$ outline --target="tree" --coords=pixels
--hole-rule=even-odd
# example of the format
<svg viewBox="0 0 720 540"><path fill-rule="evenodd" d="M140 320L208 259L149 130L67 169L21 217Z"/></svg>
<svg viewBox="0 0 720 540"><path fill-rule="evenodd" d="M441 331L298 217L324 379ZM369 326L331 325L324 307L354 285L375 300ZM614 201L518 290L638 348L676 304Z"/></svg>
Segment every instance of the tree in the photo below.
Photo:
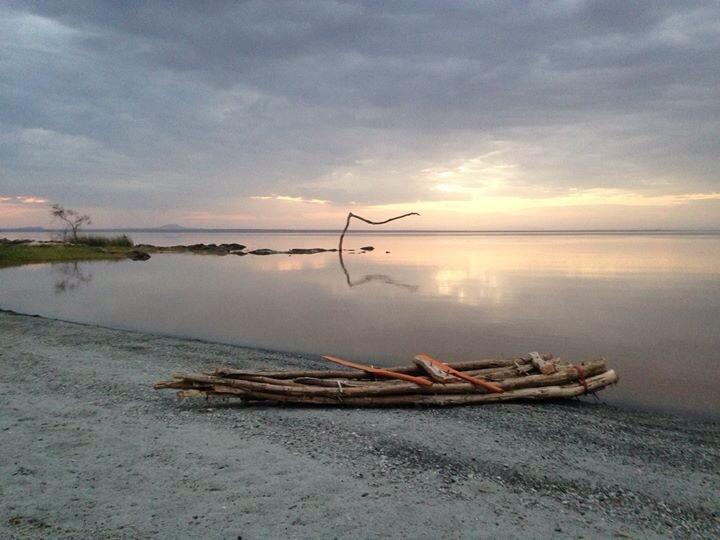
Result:
<svg viewBox="0 0 720 540"><path fill-rule="evenodd" d="M65 224L64 239L66 239L68 234L68 228L72 236L73 243L78 241L78 232L81 226L91 224L91 218L87 215L80 215L80 213L71 209L66 209L62 206L58 204L52 205L51 215Z"/></svg>

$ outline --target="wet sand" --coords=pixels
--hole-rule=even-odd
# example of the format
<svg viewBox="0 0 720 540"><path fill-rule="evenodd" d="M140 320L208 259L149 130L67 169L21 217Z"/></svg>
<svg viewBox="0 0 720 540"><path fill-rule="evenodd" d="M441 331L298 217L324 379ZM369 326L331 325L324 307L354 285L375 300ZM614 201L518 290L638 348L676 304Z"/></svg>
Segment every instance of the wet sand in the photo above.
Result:
<svg viewBox="0 0 720 540"><path fill-rule="evenodd" d="M344 409L208 404L204 400L179 402L171 392L155 392L150 385L173 371L205 369L229 362L243 368L323 366L309 357L81 325L3 312L0 317L0 537L93 538L143 537L280 538L411 537L415 538L669 536L716 538L720 533L720 424L699 419L634 411L588 401L536 404L511 404L445 409Z"/></svg>

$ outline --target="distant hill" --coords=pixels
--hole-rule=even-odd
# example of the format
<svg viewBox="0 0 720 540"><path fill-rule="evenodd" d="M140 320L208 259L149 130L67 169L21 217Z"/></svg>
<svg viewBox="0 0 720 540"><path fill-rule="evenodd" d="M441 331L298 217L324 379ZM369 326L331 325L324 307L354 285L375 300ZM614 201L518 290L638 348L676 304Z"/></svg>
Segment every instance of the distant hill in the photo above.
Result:
<svg viewBox="0 0 720 540"><path fill-rule="evenodd" d="M165 230L182 230L187 228L177 224L167 224L159 227L158 228L158 229Z"/></svg>
<svg viewBox="0 0 720 540"><path fill-rule="evenodd" d="M46 231L46 229L42 227L34 227L30 227L8 228L4 228L0 230L7 232L42 232Z"/></svg>

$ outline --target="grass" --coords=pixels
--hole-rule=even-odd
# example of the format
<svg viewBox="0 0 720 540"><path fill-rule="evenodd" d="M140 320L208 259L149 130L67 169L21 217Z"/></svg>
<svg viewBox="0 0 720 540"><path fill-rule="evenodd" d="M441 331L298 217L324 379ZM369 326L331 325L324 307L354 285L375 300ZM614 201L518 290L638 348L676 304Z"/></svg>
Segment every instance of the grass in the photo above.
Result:
<svg viewBox="0 0 720 540"><path fill-rule="evenodd" d="M94 247L127 247L125 248L133 247L134 244L131 238L124 234L113 237L85 235L79 236L75 243Z"/></svg>
<svg viewBox="0 0 720 540"><path fill-rule="evenodd" d="M0 245L0 267L17 266L26 264L81 261L86 260L111 260L125 257L125 249L119 246L107 248L83 245L61 245L57 244L39 245L21 245Z"/></svg>

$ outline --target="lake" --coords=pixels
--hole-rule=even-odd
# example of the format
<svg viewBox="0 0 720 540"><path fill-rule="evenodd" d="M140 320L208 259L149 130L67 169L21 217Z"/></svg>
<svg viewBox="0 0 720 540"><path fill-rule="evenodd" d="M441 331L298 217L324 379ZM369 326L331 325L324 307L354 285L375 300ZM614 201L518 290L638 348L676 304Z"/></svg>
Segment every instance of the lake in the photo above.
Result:
<svg viewBox="0 0 720 540"><path fill-rule="evenodd" d="M261 256L158 254L145 262L120 261L26 266L0 270L0 308L78 322L258 347L316 354L332 354L381 366L409 362L415 353L425 352L447 361L542 351L575 361L604 355L621 376L620 385L599 395L603 401L720 418L720 236L683 234L432 234L349 234L345 247L375 246L374 252L344 255L344 269L336 253ZM336 234L182 233L133 233L134 241L159 245L236 242L255 248L336 247Z"/></svg>

